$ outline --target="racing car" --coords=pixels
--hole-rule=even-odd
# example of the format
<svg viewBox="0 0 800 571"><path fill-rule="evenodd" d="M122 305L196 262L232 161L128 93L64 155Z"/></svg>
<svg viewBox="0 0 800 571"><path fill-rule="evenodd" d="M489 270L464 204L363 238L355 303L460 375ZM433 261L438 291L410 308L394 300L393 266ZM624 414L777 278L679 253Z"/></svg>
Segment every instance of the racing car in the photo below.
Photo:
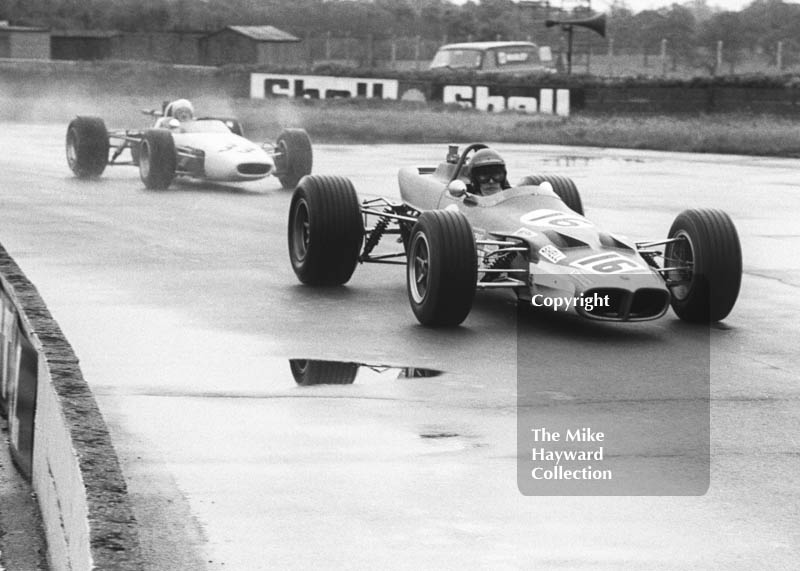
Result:
<svg viewBox="0 0 800 571"><path fill-rule="evenodd" d="M559 300L573 300L572 307L582 318L630 323L661 318L671 306L680 319L691 322L720 321L730 313L738 296L742 271L741 249L736 229L728 214L716 209L688 209L676 216L666 238L637 243L605 231L586 218L577 185L565 176L534 173L492 196L475 195L470 174L471 158L488 145L473 142L461 152L451 144L445 160L436 166L402 167L398 175L402 203L379 198L360 201L349 178L313 175L301 179L291 199L288 226L288 242L291 265L300 282L309 285L341 285L348 281L359 263L392 263L405 265L408 299L417 321L427 326L459 326L469 314L477 290L509 289L524 303L558 309ZM393 235L402 248L399 252L375 253L375 248L384 237ZM586 303L588 299L605 303Z"/></svg>
<svg viewBox="0 0 800 571"><path fill-rule="evenodd" d="M236 182L262 179L270 175L276 176L284 188L294 188L300 179L311 172L313 158L311 143L307 133L301 129L284 129L274 143L257 144L243 137L242 125L235 119L220 117L205 117L182 122L172 118L168 128L150 128L142 130L108 130L102 118L89 116L78 116L69 123L66 136L66 154L69 167L78 178L95 178L100 176L107 166L130 165L138 166L141 178L148 189L167 189L177 176L217 182ZM145 114L158 116L162 113L151 110L143 110ZM129 155L122 155L127 148Z"/></svg>

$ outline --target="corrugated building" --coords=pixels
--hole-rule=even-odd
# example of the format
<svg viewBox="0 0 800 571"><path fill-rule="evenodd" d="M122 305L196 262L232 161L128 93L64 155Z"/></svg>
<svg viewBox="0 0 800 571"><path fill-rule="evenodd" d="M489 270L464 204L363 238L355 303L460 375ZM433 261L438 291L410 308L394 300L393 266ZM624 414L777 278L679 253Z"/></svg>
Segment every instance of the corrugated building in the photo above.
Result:
<svg viewBox="0 0 800 571"><path fill-rule="evenodd" d="M82 30L80 31L54 31L51 35L51 48L50 57L55 60L97 60L112 59L114 52L114 43L120 32L100 30L90 31Z"/></svg>
<svg viewBox="0 0 800 571"><path fill-rule="evenodd" d="M49 29L37 27L12 26L5 22L0 22L0 58L35 59L50 59L51 41Z"/></svg>
<svg viewBox="0 0 800 571"><path fill-rule="evenodd" d="M258 64L283 66L300 65L304 63L307 55L302 40L288 33L271 26L228 26L219 31L208 35L202 41L202 51L204 55L204 63L208 65L241 64Z"/></svg>

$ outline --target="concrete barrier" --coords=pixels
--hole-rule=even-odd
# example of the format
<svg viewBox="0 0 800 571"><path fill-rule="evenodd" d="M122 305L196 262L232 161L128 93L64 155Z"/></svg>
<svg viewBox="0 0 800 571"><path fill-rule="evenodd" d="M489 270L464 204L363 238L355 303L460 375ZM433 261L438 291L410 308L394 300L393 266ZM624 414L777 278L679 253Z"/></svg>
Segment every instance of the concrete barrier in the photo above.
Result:
<svg viewBox="0 0 800 571"><path fill-rule="evenodd" d="M28 477L37 496L45 530L50 568L54 571L81 571L93 569L112 569L116 571L130 571L141 569L141 555L136 524L127 494L127 490L107 428L91 392L82 375L77 357L36 290L4 248L0 244L0 300L2 304L2 391L0 395L10 425L12 455L20 470Z"/></svg>

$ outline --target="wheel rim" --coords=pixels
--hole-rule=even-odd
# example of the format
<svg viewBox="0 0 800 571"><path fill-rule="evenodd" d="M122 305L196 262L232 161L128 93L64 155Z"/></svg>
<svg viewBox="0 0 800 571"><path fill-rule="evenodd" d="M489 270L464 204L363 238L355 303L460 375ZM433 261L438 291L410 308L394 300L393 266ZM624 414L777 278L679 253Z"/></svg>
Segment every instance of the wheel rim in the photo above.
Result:
<svg viewBox="0 0 800 571"><path fill-rule="evenodd" d="M139 165L141 177L144 179L148 178L150 173L149 145L143 141L140 147L139 158Z"/></svg>
<svg viewBox="0 0 800 571"><path fill-rule="evenodd" d="M424 233L418 233L414 238L410 252L409 259L409 286L412 297L416 303L420 303L424 300L428 290L430 273L430 258L429 245L426 237Z"/></svg>
<svg viewBox="0 0 800 571"><path fill-rule="evenodd" d="M302 262L306 257L310 240L310 219L306 200L300 199L296 205L293 218L292 229L292 253L295 260Z"/></svg>
<svg viewBox="0 0 800 571"><path fill-rule="evenodd" d="M70 130L67 137L66 151L68 164L71 168L75 168L77 161L77 137L74 130Z"/></svg>
<svg viewBox="0 0 800 571"><path fill-rule="evenodd" d="M694 249L689 235L683 230L677 232L673 238L679 238L680 240L670 243L665 253L665 265L670 267L681 266L687 266L687 269L675 270L668 272L668 279L681 282L671 288L673 297L680 301L684 301L688 297L693 285L694 279Z"/></svg>

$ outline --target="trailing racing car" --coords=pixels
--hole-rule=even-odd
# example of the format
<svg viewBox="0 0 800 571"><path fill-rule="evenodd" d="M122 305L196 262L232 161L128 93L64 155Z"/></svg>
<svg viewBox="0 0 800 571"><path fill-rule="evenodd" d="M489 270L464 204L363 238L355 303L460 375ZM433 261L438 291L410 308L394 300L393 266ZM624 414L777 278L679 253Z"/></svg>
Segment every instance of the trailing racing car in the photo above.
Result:
<svg viewBox="0 0 800 571"><path fill-rule="evenodd" d="M284 129L274 143L258 144L244 138L241 125L237 120L229 118L206 117L181 121L160 112L145 110L146 114L161 117L156 123L156 127L142 130L108 130L100 117L78 116L69 123L66 136L66 152L68 165L79 178L98 178L108 166L130 165L139 166L140 177L148 189L167 189L176 177L186 177L217 182L235 182L261 179L271 175L276 176L284 188L294 188L300 179L311 172L313 159L311 141L303 129ZM129 156L122 155L128 149Z"/></svg>
<svg viewBox="0 0 800 571"><path fill-rule="evenodd" d="M741 249L736 228L727 214L717 209L688 209L677 215L666 238L637 243L605 231L585 217L580 195L572 179L557 175L526 175L516 186L508 184L503 160L483 143L473 143L460 152L451 144L445 161L436 166L403 167L398 174L402 203L379 198L360 201L351 182L343 177L310 175L300 181L291 200L288 225L288 242L291 264L300 282L310 285L340 285L348 282L358 263L393 263L405 265L408 300L418 321L427 326L460 325L470 312L476 290L510 288L525 303L556 309L571 308L584 318L609 321L644 321L662 317L670 305L679 318L692 322L719 321L728 315L738 298L742 269ZM380 254L374 250L383 237L395 235L403 251ZM481 187L495 186L493 193L482 192Z"/></svg>

